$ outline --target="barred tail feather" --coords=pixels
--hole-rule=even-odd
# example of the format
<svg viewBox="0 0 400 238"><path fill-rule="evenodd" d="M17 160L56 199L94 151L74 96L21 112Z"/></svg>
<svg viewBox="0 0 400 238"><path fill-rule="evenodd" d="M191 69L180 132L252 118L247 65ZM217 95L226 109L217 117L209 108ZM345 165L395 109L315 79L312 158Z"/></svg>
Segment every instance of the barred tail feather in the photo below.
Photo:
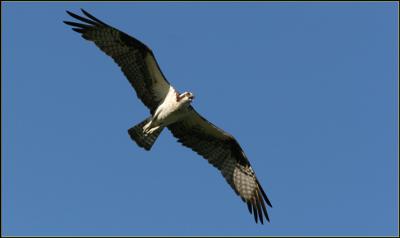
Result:
<svg viewBox="0 0 400 238"><path fill-rule="evenodd" d="M128 130L128 133L132 139L133 140L138 144L138 146L142 147L146 150L150 150L153 145L158 137L162 131L164 127L161 127L153 132L149 134L145 134L143 130L143 128L150 119L151 118L148 118L145 120L133 127Z"/></svg>

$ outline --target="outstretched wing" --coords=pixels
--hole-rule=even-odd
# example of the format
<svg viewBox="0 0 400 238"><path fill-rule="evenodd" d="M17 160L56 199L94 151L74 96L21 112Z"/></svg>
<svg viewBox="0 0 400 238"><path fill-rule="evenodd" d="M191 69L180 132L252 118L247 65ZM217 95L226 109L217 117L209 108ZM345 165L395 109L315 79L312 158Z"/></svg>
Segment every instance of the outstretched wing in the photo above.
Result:
<svg viewBox="0 0 400 238"><path fill-rule="evenodd" d="M136 91L137 95L150 110L152 114L168 93L170 89L170 85L163 75L151 50L145 44L121 31L112 27L97 19L87 12L81 9L86 18L67 11L69 15L80 21L79 23L77 22L64 21L64 23L73 27L73 30L81 34L84 39L94 42L101 50L114 59L114 60L120 67L124 74Z"/></svg>
<svg viewBox="0 0 400 238"><path fill-rule="evenodd" d="M271 207L272 206L264 191L256 177L256 175L251 166L246 156L237 141L230 135L217 127L205 119L195 111L193 107L190 107L189 114L183 120L168 126L169 129L179 142L195 151L206 159L214 166L219 169L229 184L248 206L250 213L253 213L256 223L259 219L263 224L263 214L269 222L269 219L264 201Z"/></svg>

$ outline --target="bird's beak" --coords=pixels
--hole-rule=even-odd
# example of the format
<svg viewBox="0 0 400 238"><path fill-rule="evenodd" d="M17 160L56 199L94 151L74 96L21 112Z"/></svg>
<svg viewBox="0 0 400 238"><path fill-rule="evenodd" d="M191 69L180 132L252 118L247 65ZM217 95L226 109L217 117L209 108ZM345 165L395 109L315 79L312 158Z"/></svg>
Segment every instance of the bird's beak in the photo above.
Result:
<svg viewBox="0 0 400 238"><path fill-rule="evenodd" d="M189 99L193 100L195 98L193 94L192 93L189 97Z"/></svg>

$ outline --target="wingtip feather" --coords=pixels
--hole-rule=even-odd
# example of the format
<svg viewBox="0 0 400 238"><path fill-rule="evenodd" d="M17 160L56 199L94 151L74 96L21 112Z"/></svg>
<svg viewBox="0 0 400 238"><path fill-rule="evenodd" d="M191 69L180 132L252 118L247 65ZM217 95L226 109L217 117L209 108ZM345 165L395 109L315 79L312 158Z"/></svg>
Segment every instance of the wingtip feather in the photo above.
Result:
<svg viewBox="0 0 400 238"><path fill-rule="evenodd" d="M252 210L251 203L249 202L247 202L248 209L250 213L251 214L252 214Z"/></svg>
<svg viewBox="0 0 400 238"><path fill-rule="evenodd" d="M72 28L72 30L78 33L84 34L82 33L86 32L82 29L80 28Z"/></svg>
<svg viewBox="0 0 400 238"><path fill-rule="evenodd" d="M263 199L257 190L257 194L256 194L259 201L260 201L261 207L264 213L265 217L266 218L268 222L270 222L267 210Z"/></svg>
<svg viewBox="0 0 400 238"><path fill-rule="evenodd" d="M66 13L71 16L75 15L71 12L67 10L66 9Z"/></svg>
<svg viewBox="0 0 400 238"><path fill-rule="evenodd" d="M82 8L80 9L84 15L94 21L103 25L104 26L108 26L107 24L98 19Z"/></svg>
<svg viewBox="0 0 400 238"><path fill-rule="evenodd" d="M260 202L258 201L258 197L256 198L255 196L253 199L253 202L256 206L258 213L261 224L265 224L263 222L263 214L261 210L260 204L259 204Z"/></svg>
<svg viewBox="0 0 400 238"><path fill-rule="evenodd" d="M267 196L265 192L259 182L260 181L257 181L259 189L260 189L261 193L267 204L269 206L272 208L272 205Z"/></svg>
<svg viewBox="0 0 400 238"><path fill-rule="evenodd" d="M258 216L256 208L256 205L252 203L253 212L254 218L256 223L258 223Z"/></svg>

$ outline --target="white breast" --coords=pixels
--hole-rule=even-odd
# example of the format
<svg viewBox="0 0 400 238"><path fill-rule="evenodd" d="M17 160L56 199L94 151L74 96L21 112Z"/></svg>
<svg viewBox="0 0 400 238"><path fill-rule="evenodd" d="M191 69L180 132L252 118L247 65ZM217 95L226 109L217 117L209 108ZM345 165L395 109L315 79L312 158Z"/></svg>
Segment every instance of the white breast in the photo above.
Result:
<svg viewBox="0 0 400 238"><path fill-rule="evenodd" d="M179 110L180 104L177 102L176 97L176 91L171 85L168 93L164 100L156 110L154 114L153 119L155 125L161 125L166 126L175 122L180 119L184 116L186 110Z"/></svg>

